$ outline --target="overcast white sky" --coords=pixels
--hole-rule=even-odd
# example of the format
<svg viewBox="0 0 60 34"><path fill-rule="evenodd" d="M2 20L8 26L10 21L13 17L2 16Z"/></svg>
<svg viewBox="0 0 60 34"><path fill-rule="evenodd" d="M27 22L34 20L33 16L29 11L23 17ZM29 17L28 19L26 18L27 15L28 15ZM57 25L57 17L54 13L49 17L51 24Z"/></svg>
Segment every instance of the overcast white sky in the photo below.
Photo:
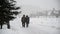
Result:
<svg viewBox="0 0 60 34"><path fill-rule="evenodd" d="M59 6L60 2L59 4L60 0L16 0L18 5L23 5L34 6L39 7L45 9L50 9L54 8L59 9L60 7Z"/></svg>

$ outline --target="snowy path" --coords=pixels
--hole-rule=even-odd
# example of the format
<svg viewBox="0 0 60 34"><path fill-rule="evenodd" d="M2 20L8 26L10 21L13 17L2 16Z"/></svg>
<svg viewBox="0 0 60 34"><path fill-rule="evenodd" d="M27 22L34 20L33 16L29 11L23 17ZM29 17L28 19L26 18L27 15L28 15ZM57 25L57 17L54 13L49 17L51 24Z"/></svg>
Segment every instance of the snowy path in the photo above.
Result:
<svg viewBox="0 0 60 34"><path fill-rule="evenodd" d="M7 29L5 24L3 27L3 29L0 29L0 34L60 34L60 28L59 23L60 25L59 21L60 19L54 18L56 19L50 18L31 18L30 23L28 28L23 28L21 25L20 18L18 18L13 21L11 21L10 26L11 24L11 29ZM48 20L48 21L47 22L47 20ZM51 20L52 20L52 21L51 22ZM49 22L50 22L50 23L49 24Z"/></svg>

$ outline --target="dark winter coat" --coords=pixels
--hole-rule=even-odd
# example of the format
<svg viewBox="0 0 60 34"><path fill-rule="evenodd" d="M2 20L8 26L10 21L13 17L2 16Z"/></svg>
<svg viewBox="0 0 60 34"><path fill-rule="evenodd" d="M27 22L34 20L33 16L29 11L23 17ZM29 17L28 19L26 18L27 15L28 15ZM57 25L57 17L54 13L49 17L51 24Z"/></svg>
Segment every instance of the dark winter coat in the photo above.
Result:
<svg viewBox="0 0 60 34"><path fill-rule="evenodd" d="M21 23L22 21L24 23L26 20L25 16L24 18L23 16L21 19Z"/></svg>
<svg viewBox="0 0 60 34"><path fill-rule="evenodd" d="M26 23L29 24L29 17L26 17Z"/></svg>

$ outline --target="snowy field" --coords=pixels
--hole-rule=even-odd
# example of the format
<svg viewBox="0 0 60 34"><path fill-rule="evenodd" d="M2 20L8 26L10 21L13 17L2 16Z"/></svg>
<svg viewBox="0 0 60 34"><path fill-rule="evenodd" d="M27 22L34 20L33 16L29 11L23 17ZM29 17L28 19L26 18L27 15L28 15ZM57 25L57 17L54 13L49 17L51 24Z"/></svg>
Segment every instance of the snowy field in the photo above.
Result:
<svg viewBox="0 0 60 34"><path fill-rule="evenodd" d="M7 26L5 25L4 24L3 29L0 29L0 34L60 34L60 18L52 18L46 17L48 18L44 17L34 18L30 18L30 23L28 28L23 28L21 25L21 21L19 20L21 20L18 16L15 20L11 21L10 20L11 29L7 29Z"/></svg>

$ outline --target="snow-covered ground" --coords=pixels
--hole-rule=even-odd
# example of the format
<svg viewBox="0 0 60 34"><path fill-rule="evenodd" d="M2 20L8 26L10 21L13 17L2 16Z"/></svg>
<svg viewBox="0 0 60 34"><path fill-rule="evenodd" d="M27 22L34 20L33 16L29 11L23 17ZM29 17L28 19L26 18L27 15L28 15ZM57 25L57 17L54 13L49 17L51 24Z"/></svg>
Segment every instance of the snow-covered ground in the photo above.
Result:
<svg viewBox="0 0 60 34"><path fill-rule="evenodd" d="M0 34L60 34L60 18L52 18L46 17L48 18L44 17L34 18L30 18L30 23L28 28L23 28L21 25L21 20L18 16L15 20L11 21L10 20L11 29L7 29L7 26L5 25L4 24L3 29L0 29Z"/></svg>

